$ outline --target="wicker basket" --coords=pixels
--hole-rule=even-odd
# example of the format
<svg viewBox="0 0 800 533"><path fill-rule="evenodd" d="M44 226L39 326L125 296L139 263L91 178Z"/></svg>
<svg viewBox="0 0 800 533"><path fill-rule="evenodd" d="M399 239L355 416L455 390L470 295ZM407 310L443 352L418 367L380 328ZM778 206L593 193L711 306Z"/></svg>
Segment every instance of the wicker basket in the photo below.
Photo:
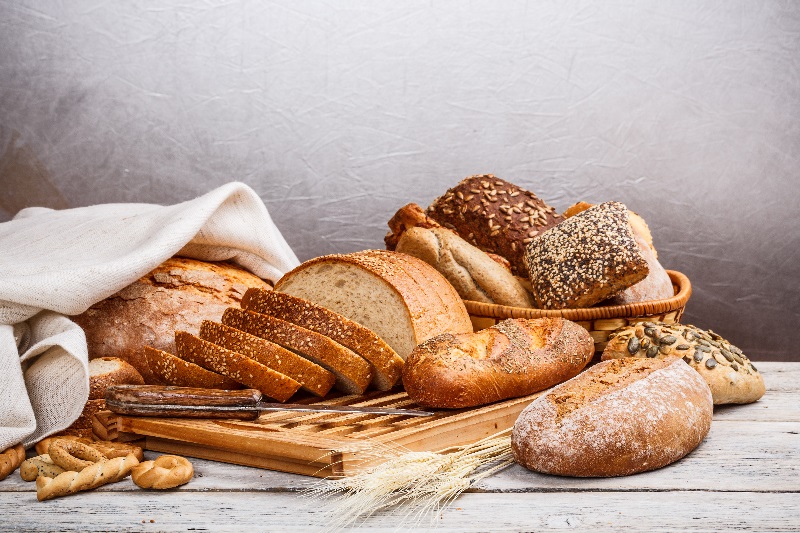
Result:
<svg viewBox="0 0 800 533"><path fill-rule="evenodd" d="M589 331L595 342L596 351L602 351L606 346L608 334L620 327L643 321L659 321L669 323L678 322L683 314L685 306L691 294L691 284L688 278L680 272L667 270L676 294L671 298L624 305L556 310L546 310L512 307L466 300L464 302L472 320L475 331L489 327L504 319L519 318L560 317L574 321Z"/></svg>

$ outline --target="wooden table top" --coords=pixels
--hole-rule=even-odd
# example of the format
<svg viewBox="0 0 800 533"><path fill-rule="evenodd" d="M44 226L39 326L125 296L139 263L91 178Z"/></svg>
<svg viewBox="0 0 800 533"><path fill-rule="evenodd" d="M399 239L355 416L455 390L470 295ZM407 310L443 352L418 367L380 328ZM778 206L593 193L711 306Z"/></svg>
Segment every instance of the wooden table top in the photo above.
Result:
<svg viewBox="0 0 800 533"><path fill-rule="evenodd" d="M436 520L435 531L512 531L573 530L722 531L729 530L800 531L800 363L759 362L768 389L765 397L752 405L716 407L710 433L698 449L680 461L663 469L622 478L576 479L537 474L515 465L479 483L458 499ZM37 502L34 483L23 482L16 472L0 483L0 531L29 531L324 531L328 520L319 503L301 493L320 481L309 477L195 459L195 477L190 483L173 491L151 492L138 489L129 479L92 491L45 502ZM365 531L398 531L398 517L382 514L371 518L361 528ZM431 528L426 519L416 529ZM145 452L151 460L158 454Z"/></svg>

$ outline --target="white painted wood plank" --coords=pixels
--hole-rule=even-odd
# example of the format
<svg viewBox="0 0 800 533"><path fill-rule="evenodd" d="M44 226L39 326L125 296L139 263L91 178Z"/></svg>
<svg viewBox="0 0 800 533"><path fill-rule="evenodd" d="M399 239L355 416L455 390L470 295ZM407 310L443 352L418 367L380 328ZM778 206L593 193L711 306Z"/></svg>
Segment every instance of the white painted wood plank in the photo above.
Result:
<svg viewBox="0 0 800 533"><path fill-rule="evenodd" d="M469 532L488 531L497 532L563 530L594 531L791 531L800 528L797 493L725 493L685 491L661 493L585 493L563 492L551 493L465 494L436 521L435 531ZM279 494L210 492L201 494L181 492L90 493L38 503L28 494L0 493L0 512L3 530L28 531L145 531L206 530L223 532L284 531L316 532L326 530L330 517L316 504L290 493ZM395 515L380 514L366 522L364 531L401 531L411 529L412 523L402 524Z"/></svg>

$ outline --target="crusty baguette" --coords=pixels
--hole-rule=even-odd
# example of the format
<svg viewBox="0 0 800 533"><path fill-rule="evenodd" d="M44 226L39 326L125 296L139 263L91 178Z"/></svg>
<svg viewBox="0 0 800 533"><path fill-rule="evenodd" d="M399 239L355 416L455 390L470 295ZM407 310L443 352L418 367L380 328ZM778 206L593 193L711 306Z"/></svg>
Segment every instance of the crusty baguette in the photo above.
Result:
<svg viewBox="0 0 800 533"><path fill-rule="evenodd" d="M335 385L337 389L349 394L362 394L370 384L372 376L371 367L367 361L347 348L324 336L291 323L270 316L234 308L228 308L223 315L222 323L276 343L306 358L333 373L336 379Z"/></svg>
<svg viewBox="0 0 800 533"><path fill-rule="evenodd" d="M403 373L403 382L409 397L421 406L439 408L461 408L487 404L504 399L531 394L573 377L584 368L594 354L594 343L587 331L573 322L559 318L542 318L538 319L509 319L487 329L471 334L444 334L429 340L417 347L408 358Z"/></svg>
<svg viewBox="0 0 800 533"><path fill-rule="evenodd" d="M487 254L469 243L453 232L445 228L429 228L413 227L406 230L398 241L396 251L417 257L437 269L454 287L462 299L518 307L533 307L532 299L528 293L511 273Z"/></svg>
<svg viewBox="0 0 800 533"><path fill-rule="evenodd" d="M230 378L204 368L191 362L182 359L164 351L153 348L146 345L143 350L146 363L149 367L152 375L156 377L160 382L175 386L230 390L241 389L242 385Z"/></svg>
<svg viewBox="0 0 800 533"><path fill-rule="evenodd" d="M42 501L96 488L103 485L119 481L130 474L133 467L140 463L133 453L126 456L95 463L78 472L70 471L63 472L54 478L43 476L36 477L37 500Z"/></svg>
<svg viewBox="0 0 800 533"><path fill-rule="evenodd" d="M304 390L321 397L326 395L335 384L335 375L318 365L277 344L226 325L208 321L204 321L200 330L200 337L219 346L242 354L253 359L266 366L284 374L299 382Z"/></svg>
<svg viewBox="0 0 800 533"><path fill-rule="evenodd" d="M400 378L404 360L377 335L367 328L341 315L306 300L272 290L249 289L242 298L241 304L243 309L269 315L295 324L325 336L341 344L367 360L372 366L373 373L372 384L377 390L389 390Z"/></svg>
<svg viewBox="0 0 800 533"><path fill-rule="evenodd" d="M512 433L512 449L515 460L523 466L534 471L556 475L590 477L627 475L659 468L679 459L699 445L709 431L713 412L711 392L699 374L678 358L660 359L633 358L601 362L572 379L552 389L532 402L518 417Z"/></svg>
<svg viewBox="0 0 800 533"><path fill-rule="evenodd" d="M306 262L285 275L276 285L276 290L314 302L370 329L394 349L404 360L416 345L440 333L463 333L472 331L472 325L464 304L451 284L430 265L412 256L383 250L368 250L350 254L319 257Z"/></svg>
<svg viewBox="0 0 800 533"><path fill-rule="evenodd" d="M229 377L242 384L260 391L265 395L282 402L288 400L300 387L300 383L295 380L260 363L244 355L221 347L186 332L177 331L175 335L175 343L179 357Z"/></svg>

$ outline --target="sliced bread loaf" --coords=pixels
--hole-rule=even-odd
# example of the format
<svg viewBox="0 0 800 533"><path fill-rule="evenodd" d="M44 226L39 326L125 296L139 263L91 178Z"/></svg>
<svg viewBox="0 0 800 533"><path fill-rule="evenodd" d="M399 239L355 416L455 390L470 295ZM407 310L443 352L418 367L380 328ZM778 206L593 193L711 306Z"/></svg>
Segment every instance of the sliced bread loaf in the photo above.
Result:
<svg viewBox="0 0 800 533"><path fill-rule="evenodd" d="M349 394L362 394L370 384L372 377L371 366L367 361L347 348L324 336L291 323L270 316L234 308L228 308L223 315L222 323L278 344L306 358L333 373L336 379L335 388Z"/></svg>
<svg viewBox="0 0 800 533"><path fill-rule="evenodd" d="M394 349L401 358L405 359L416 345L442 333L466 333L474 331L468 314L456 291L443 276L425 262L408 255L379 250L370 250L351 254L323 256L306 262L285 275L276 285L277 291L308 300L344 316L370 329Z"/></svg>
<svg viewBox="0 0 800 533"><path fill-rule="evenodd" d="M373 373L372 384L377 390L389 390L399 380L404 362L395 351L371 330L339 314L301 298L269 290L250 289L245 294L241 302L242 308L275 317L295 324L325 336L345 346L364 358L371 364Z"/></svg>
<svg viewBox="0 0 800 533"><path fill-rule="evenodd" d="M334 385L335 379L334 375L320 366L274 343L226 325L204 320L200 329L200 337L205 340L227 349L240 353L266 366L284 374L301 383L303 389L318 396L325 396Z"/></svg>
<svg viewBox="0 0 800 533"><path fill-rule="evenodd" d="M282 402L288 400L300 387L300 383L293 379L261 364L256 361L236 352L223 348L186 332L175 332L175 340L178 356L184 359L229 377L249 387L257 389L265 395Z"/></svg>
<svg viewBox="0 0 800 533"><path fill-rule="evenodd" d="M243 388L240 384L232 379L209 370L164 351L153 348L146 345L143 349L144 359L154 377L162 383L170 385L185 387L233 390Z"/></svg>

